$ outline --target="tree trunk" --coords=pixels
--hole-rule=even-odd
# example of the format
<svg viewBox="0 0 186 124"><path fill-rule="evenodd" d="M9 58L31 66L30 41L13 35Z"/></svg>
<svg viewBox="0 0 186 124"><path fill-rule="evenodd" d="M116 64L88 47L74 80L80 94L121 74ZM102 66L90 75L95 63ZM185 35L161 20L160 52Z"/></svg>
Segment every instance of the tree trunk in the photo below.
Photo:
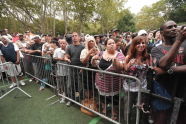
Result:
<svg viewBox="0 0 186 124"><path fill-rule="evenodd" d="M65 0L64 9L63 13L64 17L64 23L65 33L66 35L68 31L67 30L68 23L67 22L67 0Z"/></svg>
<svg viewBox="0 0 186 124"><path fill-rule="evenodd" d="M54 9L54 13L52 14L54 14L53 21L53 36L55 36L56 35L55 30L55 17L56 11Z"/></svg>

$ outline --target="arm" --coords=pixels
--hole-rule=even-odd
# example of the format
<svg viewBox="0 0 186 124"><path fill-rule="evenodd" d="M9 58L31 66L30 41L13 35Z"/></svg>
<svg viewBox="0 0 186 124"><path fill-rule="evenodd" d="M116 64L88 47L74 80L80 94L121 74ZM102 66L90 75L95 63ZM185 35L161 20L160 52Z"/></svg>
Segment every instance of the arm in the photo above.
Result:
<svg viewBox="0 0 186 124"><path fill-rule="evenodd" d="M170 68L174 71L172 72L186 72L186 65L182 65L180 66L173 66ZM160 68L156 67L155 67L153 68L157 75L167 74L166 73L168 72Z"/></svg>
<svg viewBox="0 0 186 124"><path fill-rule="evenodd" d="M20 62L20 55L19 51L16 51L17 58L15 64L19 64Z"/></svg>
<svg viewBox="0 0 186 124"><path fill-rule="evenodd" d="M172 47L168 52L168 53L163 56L159 61L159 66L160 68L164 68L164 69L168 67L166 66L169 66L176 55L179 48L182 42L178 41L175 41L175 42Z"/></svg>
<svg viewBox="0 0 186 124"><path fill-rule="evenodd" d="M80 56L80 60L84 65L89 61L90 57L90 52L87 53L89 54L83 55L86 54L82 51L81 55Z"/></svg>
<svg viewBox="0 0 186 124"><path fill-rule="evenodd" d="M126 71L127 66L126 62L119 62L117 59L113 59L113 65L116 69L117 70L125 70Z"/></svg>
<svg viewBox="0 0 186 124"><path fill-rule="evenodd" d="M65 60L63 56L63 58L60 58L54 57L55 60L64 61Z"/></svg>
<svg viewBox="0 0 186 124"><path fill-rule="evenodd" d="M66 61L70 63L71 63L70 59L70 55L69 54L65 54L64 59Z"/></svg>
<svg viewBox="0 0 186 124"><path fill-rule="evenodd" d="M99 55L95 55L94 57L93 55L91 62L92 66L97 67L98 65L99 59L100 61L100 56Z"/></svg>
<svg viewBox="0 0 186 124"><path fill-rule="evenodd" d="M120 54L116 56L117 57L112 60L113 62L113 66L114 66L116 70L123 71L121 70L126 70L126 66L125 59L126 59L122 53L118 53Z"/></svg>
<svg viewBox="0 0 186 124"><path fill-rule="evenodd" d="M174 72L186 72L186 65L182 65L180 66L172 66L171 69L173 69Z"/></svg>
<svg viewBox="0 0 186 124"><path fill-rule="evenodd" d="M1 58L2 63L5 63L6 62L4 57L3 56L3 55L0 56Z"/></svg>
<svg viewBox="0 0 186 124"><path fill-rule="evenodd" d="M173 45L172 44L172 48L168 51L168 53L161 58L159 62L159 67L164 68L166 68L168 65L169 67L172 61L176 55L179 48L182 43L186 38L186 29L184 29L184 25L181 29L182 30L178 30L177 36L175 41Z"/></svg>
<svg viewBox="0 0 186 124"><path fill-rule="evenodd" d="M81 53L80 57L80 61L84 64L85 64L89 61L90 57L94 55L99 54L99 52L96 48L92 48L90 51L89 50L87 54L85 48Z"/></svg>
<svg viewBox="0 0 186 124"><path fill-rule="evenodd" d="M20 55L18 46L16 44L12 44L14 45L14 49L16 53L16 60L15 64L19 64L20 62Z"/></svg>
<svg viewBox="0 0 186 124"><path fill-rule="evenodd" d="M29 49L25 50L25 53L34 54L32 53L37 53L37 52L41 53L41 50L27 50Z"/></svg>
<svg viewBox="0 0 186 124"><path fill-rule="evenodd" d="M70 47L71 49L70 44L69 47L68 45L64 56L64 60L70 63L71 63L70 56Z"/></svg>

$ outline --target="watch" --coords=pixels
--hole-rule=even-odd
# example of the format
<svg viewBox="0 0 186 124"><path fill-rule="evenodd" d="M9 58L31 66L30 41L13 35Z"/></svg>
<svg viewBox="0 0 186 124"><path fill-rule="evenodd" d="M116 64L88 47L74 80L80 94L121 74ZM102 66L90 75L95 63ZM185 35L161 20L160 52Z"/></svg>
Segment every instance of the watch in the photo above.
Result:
<svg viewBox="0 0 186 124"><path fill-rule="evenodd" d="M167 70L167 73L170 74L170 75L174 73L174 70L171 68Z"/></svg>

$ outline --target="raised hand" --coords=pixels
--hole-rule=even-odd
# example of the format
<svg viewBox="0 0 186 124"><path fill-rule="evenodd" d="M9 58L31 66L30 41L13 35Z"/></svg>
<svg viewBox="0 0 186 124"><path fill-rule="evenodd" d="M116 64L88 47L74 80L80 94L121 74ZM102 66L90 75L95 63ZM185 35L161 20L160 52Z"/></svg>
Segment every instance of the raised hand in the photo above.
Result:
<svg viewBox="0 0 186 124"><path fill-rule="evenodd" d="M186 39L186 26L183 26L179 29L178 30L176 39L182 42Z"/></svg>

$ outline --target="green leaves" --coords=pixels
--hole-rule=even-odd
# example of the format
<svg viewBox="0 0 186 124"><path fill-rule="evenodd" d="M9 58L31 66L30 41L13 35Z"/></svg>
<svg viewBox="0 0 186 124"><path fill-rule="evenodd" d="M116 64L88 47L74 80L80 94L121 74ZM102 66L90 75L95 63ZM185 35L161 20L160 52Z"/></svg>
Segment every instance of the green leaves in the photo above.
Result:
<svg viewBox="0 0 186 124"><path fill-rule="evenodd" d="M148 30L152 30L159 29L160 25L166 20L167 20L167 11L169 11L166 6L166 2L165 0L161 0L156 3L152 4L151 8L146 6L142 8L141 12L136 15L136 26L137 30L143 29Z"/></svg>
<svg viewBox="0 0 186 124"><path fill-rule="evenodd" d="M124 14L120 17L122 17L118 22L117 29L118 29L123 32L127 32L132 31L130 32L135 32L135 21L134 17L131 12L127 9L122 12Z"/></svg>

